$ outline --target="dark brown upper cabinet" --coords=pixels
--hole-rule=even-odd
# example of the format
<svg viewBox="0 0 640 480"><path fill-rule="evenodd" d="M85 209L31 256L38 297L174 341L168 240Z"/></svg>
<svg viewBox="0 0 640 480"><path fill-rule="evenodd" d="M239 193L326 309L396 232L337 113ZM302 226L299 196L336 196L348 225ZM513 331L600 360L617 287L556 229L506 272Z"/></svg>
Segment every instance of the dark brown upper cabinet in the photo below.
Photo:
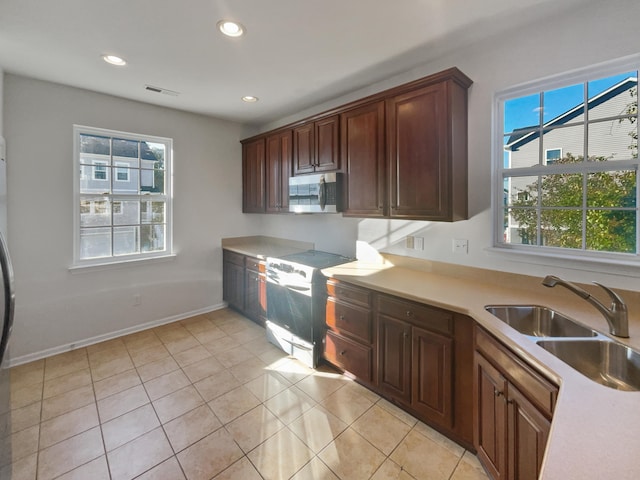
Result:
<svg viewBox="0 0 640 480"><path fill-rule="evenodd" d="M292 130L287 130L270 135L266 137L266 213L288 213L289 208L288 193L288 181L292 171L291 161L292 155Z"/></svg>
<svg viewBox="0 0 640 480"><path fill-rule="evenodd" d="M293 128L293 171L294 175L318 172L339 170L339 115L333 115L325 118L303 124Z"/></svg>
<svg viewBox="0 0 640 480"><path fill-rule="evenodd" d="M292 175L339 170L345 172L343 215L355 217L415 219L434 221L456 221L468 218L467 127L467 90L473 82L455 67L435 74L370 96L286 127L292 132ZM272 179L272 172L268 172L267 205L262 211L279 212L277 200L272 206L269 188L278 188ZM258 137L242 142L246 149ZM270 132L259 136L263 139L276 133Z"/></svg>
<svg viewBox="0 0 640 480"><path fill-rule="evenodd" d="M243 178L243 213L265 213L265 138L259 138L254 140L243 143L243 166L242 170Z"/></svg>

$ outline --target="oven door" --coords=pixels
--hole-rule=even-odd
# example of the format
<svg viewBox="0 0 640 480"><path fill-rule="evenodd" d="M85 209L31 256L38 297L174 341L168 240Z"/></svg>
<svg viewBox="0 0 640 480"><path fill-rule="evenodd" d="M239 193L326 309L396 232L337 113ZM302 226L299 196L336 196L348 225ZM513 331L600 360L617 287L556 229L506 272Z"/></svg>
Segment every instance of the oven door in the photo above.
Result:
<svg viewBox="0 0 640 480"><path fill-rule="evenodd" d="M273 323L306 341L313 342L312 284L298 275L268 269L266 290L267 296L267 319Z"/></svg>

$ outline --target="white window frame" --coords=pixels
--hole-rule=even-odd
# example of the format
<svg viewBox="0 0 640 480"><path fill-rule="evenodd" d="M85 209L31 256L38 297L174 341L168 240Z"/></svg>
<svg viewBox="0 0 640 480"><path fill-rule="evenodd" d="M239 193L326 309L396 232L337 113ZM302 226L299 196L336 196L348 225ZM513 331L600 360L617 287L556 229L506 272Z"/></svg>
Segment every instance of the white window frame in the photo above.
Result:
<svg viewBox="0 0 640 480"><path fill-rule="evenodd" d="M94 181L109 182L109 167L108 162L103 161L99 160L93 160L92 163L93 167L92 168L92 178ZM105 172L105 178L97 178L97 172ZM98 170L98 167L104 167L104 170Z"/></svg>
<svg viewBox="0 0 640 480"><path fill-rule="evenodd" d="M560 158L562 158L563 154L563 149L561 148L548 148L550 149L545 149L544 158L544 160L545 164L549 164L548 153L552 151L559 151L560 153L559 159Z"/></svg>
<svg viewBox="0 0 640 480"><path fill-rule="evenodd" d="M70 267L70 271L95 267L99 268L114 265L166 259L175 256L173 252L172 234L173 214L172 204L173 190L173 140L170 138L104 129L79 125L73 125L73 143L74 147L73 164L74 179L73 196L74 233L73 238L73 262ZM104 195L99 194L93 195L80 193L81 176L80 159L80 138L82 134L161 143L165 145L165 185L164 194L144 192L136 194L127 194L112 193ZM162 200L165 204L165 249L161 251L145 252L113 256L84 259L80 259L80 235L81 227L80 200L82 196L90 200L99 201L106 197L110 205L114 202L130 200L143 201L155 201ZM112 166L107 165L107 172L113 169L111 177L114 181L118 178L114 173L126 163L112 161ZM96 164L96 160L92 160L92 165ZM94 210L94 201L90 210Z"/></svg>
<svg viewBox="0 0 640 480"><path fill-rule="evenodd" d="M492 117L492 234L492 246L489 250L494 252L520 255L524 257L535 257L544 262L545 257L549 263L553 264L557 261L575 261L606 265L619 265L636 269L640 266L640 158L632 161L617 161L614 163L622 169L637 168L636 193L636 253L625 253L594 251L532 245L509 244L504 242L503 218L504 192L504 173L513 169L504 169L504 103L509 100L610 76L626 71L640 71L640 53L593 66L529 82L500 91L494 95ZM549 173L548 166L529 167L530 175L534 176L543 173Z"/></svg>

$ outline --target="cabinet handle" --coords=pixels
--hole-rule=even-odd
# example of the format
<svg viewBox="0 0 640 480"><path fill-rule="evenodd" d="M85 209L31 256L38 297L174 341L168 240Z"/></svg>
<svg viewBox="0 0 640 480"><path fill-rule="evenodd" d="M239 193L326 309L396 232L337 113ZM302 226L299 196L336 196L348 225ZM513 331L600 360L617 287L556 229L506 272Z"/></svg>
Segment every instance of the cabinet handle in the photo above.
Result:
<svg viewBox="0 0 640 480"><path fill-rule="evenodd" d="M496 389L494 389L494 395L497 397L503 396L504 394L505 393Z"/></svg>
<svg viewBox="0 0 640 480"><path fill-rule="evenodd" d="M403 336L405 339L409 337L409 333L407 332L403 332Z"/></svg>
<svg viewBox="0 0 640 480"><path fill-rule="evenodd" d="M409 317L413 317L413 312L411 310L407 310L406 312L406 316Z"/></svg>

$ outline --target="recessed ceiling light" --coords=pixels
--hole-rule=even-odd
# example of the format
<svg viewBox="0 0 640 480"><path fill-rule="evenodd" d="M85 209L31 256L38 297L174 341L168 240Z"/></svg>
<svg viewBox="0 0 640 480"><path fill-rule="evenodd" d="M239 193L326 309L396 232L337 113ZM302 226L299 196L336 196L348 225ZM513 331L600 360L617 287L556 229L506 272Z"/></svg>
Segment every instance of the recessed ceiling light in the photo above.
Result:
<svg viewBox="0 0 640 480"><path fill-rule="evenodd" d="M103 55L102 57L104 61L110 64L118 66L122 66L126 65L127 62L122 58L114 55Z"/></svg>
<svg viewBox="0 0 640 480"><path fill-rule="evenodd" d="M258 97L252 96L243 96L242 99L244 102L251 103L257 102L259 100Z"/></svg>
<svg viewBox="0 0 640 480"><path fill-rule="evenodd" d="M227 20L222 20L217 23L218 30L224 34L231 37L238 37L244 34L244 27L239 23L233 21Z"/></svg>

